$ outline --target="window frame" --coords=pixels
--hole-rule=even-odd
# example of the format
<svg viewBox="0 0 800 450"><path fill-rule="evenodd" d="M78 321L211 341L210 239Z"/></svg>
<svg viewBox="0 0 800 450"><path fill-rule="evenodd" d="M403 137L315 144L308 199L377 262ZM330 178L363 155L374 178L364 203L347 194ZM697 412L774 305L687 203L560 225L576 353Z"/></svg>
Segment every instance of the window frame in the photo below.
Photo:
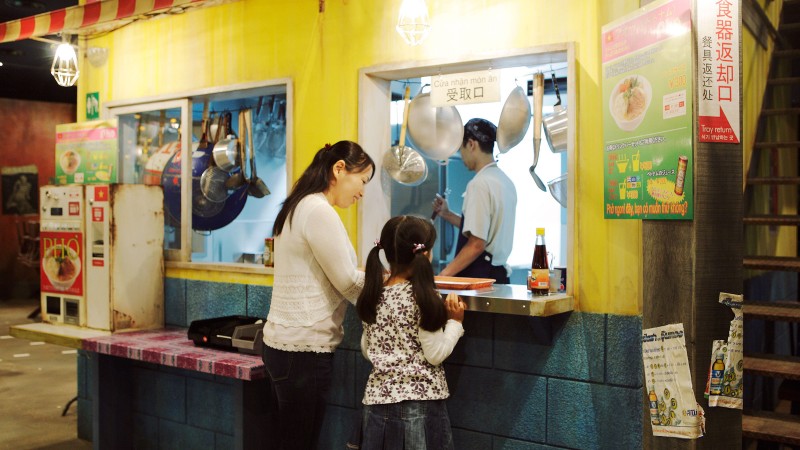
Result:
<svg viewBox="0 0 800 450"><path fill-rule="evenodd" d="M101 117L107 120L126 114L181 107L181 148L191 148L192 124L192 108L195 103L202 103L207 100L219 101L233 98L265 96L279 94L286 94L286 192L290 192L293 172L293 110L294 104L292 79L288 78L277 79L200 89L170 94L126 100L113 101L107 102L102 106ZM271 269L251 264L220 262L191 262L192 244L191 201L192 195L191 158L181 158L181 249L164 249L166 267L207 269L239 272L270 273Z"/></svg>

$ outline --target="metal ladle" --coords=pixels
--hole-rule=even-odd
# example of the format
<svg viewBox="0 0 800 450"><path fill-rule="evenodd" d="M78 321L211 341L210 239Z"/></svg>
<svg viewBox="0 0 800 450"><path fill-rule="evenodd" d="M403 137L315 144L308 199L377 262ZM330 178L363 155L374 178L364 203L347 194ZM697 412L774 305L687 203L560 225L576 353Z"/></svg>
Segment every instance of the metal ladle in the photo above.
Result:
<svg viewBox="0 0 800 450"><path fill-rule="evenodd" d="M534 152L533 162L529 169L531 176L536 184L542 191L546 192L547 190L544 183L535 172L539 157L541 142L542 116L544 81L544 73L536 73L533 77L534 107L533 117L534 116L533 144Z"/></svg>
<svg viewBox="0 0 800 450"><path fill-rule="evenodd" d="M256 166L254 156L255 152L253 146L252 128L249 123L251 123L251 110L246 110L243 116L244 120L244 127L246 130L247 135L246 144L251 147L250 156L251 176L247 190L248 194L257 198L261 198L270 194L270 192L264 181L257 176Z"/></svg>

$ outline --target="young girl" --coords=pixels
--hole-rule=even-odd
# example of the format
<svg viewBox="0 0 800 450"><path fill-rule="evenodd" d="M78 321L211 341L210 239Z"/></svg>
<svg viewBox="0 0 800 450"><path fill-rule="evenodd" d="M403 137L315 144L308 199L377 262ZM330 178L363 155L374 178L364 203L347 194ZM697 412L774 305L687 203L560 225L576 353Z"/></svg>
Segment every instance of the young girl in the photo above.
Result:
<svg viewBox="0 0 800 450"><path fill-rule="evenodd" d="M400 449L412 450L453 448L451 429L445 401L449 393L442 362L447 358L464 332L462 324L465 306L455 294L450 294L444 302L435 287L433 270L430 261L437 232L429 220L411 216L399 216L389 220L383 228L380 239L369 253L365 269L365 283L356 305L364 327L361 343L362 351L373 367L368 380L363 401L362 437L361 450ZM384 268L378 255L382 249L390 266L388 276L384 276Z"/></svg>

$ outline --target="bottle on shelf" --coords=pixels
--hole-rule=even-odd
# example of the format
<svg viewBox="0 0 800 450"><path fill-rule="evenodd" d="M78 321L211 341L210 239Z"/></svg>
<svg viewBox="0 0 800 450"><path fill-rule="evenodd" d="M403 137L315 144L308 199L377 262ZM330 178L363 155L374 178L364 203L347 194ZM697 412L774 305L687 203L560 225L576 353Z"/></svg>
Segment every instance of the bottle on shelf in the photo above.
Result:
<svg viewBox="0 0 800 450"><path fill-rule="evenodd" d="M547 252L545 242L545 235L544 228L536 228L536 240L531 269L531 274L528 281L528 289L535 295L547 295L549 292L549 271L547 257Z"/></svg>

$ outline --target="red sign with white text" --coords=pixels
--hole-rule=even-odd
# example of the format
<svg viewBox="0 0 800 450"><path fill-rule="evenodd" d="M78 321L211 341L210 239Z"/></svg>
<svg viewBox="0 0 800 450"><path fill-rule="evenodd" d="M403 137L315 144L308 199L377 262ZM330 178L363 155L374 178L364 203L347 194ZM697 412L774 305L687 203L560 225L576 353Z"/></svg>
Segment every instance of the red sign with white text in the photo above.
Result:
<svg viewBox="0 0 800 450"><path fill-rule="evenodd" d="M66 232L42 231L40 235L41 259L40 269L41 291L46 292L82 296L84 292L83 285L83 234L76 232Z"/></svg>

